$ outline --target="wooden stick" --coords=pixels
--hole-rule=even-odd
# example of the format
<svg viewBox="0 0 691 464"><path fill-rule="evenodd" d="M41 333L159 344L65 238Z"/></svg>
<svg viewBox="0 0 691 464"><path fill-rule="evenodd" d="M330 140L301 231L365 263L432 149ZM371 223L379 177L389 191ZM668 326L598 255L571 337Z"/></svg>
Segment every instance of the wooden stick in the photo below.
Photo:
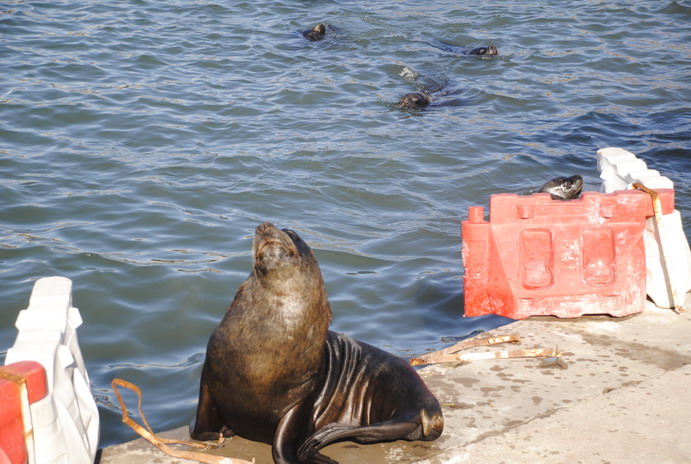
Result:
<svg viewBox="0 0 691 464"><path fill-rule="evenodd" d="M493 337L474 338L463 340L449 347L411 359L410 364L414 366L442 362L453 362L451 361L439 361L439 359L446 358L453 353L463 350L479 346L487 346L504 343L515 343L520 342L520 336L513 334L510 335Z"/></svg>
<svg viewBox="0 0 691 464"><path fill-rule="evenodd" d="M454 362L466 362L499 358L523 358L546 357L561 357L562 351L555 349L521 349L514 350L490 352L457 354L438 355L433 358L419 364L413 362L416 358L412 359L410 364L415 365Z"/></svg>
<svg viewBox="0 0 691 464"><path fill-rule="evenodd" d="M649 189L640 183L633 183L632 187L648 194L652 199L654 215L655 233L656 239L659 245L659 255L661 259L662 268L669 300L672 309L678 314L684 312L683 304L684 302L684 295L679 295L671 281L669 265L668 260L671 256L672 252L669 248L669 242L662 231L663 227L662 216L662 207L658 192L654 190Z"/></svg>

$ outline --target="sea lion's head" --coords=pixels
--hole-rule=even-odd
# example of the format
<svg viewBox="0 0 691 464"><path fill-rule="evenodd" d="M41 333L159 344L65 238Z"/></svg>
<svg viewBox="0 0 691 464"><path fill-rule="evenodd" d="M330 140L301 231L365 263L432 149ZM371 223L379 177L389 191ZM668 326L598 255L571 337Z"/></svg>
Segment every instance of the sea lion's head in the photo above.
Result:
<svg viewBox="0 0 691 464"><path fill-rule="evenodd" d="M498 51L496 47L494 45L490 45L486 47L481 47L475 48L469 51L468 54L473 55L498 55Z"/></svg>
<svg viewBox="0 0 691 464"><path fill-rule="evenodd" d="M430 104L431 99L426 93L420 92L414 92L403 95L400 99L399 102L399 107L404 108L411 109L415 109L422 108Z"/></svg>
<svg viewBox="0 0 691 464"><path fill-rule="evenodd" d="M313 29L307 30L303 32L303 36L311 41L318 41L324 39L326 34L326 24L317 24Z"/></svg>
<svg viewBox="0 0 691 464"><path fill-rule="evenodd" d="M279 229L269 222L265 222L256 228L253 245L254 261L254 269L261 277L273 273L279 273L296 267L307 266L317 263L309 246L293 231L289 229Z"/></svg>
<svg viewBox="0 0 691 464"><path fill-rule="evenodd" d="M302 314L306 311L313 311L320 315L313 322L326 330L331 317L331 312L320 268L309 246L293 230L276 228L273 224L266 222L256 227L253 245L254 262L252 274L246 282L249 287L247 294L251 293L252 301L250 305L259 304L274 308L284 315Z"/></svg>
<svg viewBox="0 0 691 464"><path fill-rule="evenodd" d="M581 193L583 186L583 178L579 175L575 175L570 177L558 177L551 180L544 184L537 192L541 192L550 193L552 199L559 200L569 200L578 198Z"/></svg>

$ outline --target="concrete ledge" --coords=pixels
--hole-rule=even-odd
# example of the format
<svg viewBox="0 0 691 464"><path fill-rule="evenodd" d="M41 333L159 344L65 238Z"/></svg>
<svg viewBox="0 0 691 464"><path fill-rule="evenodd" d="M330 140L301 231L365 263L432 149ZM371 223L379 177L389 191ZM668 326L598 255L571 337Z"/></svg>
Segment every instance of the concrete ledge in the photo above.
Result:
<svg viewBox="0 0 691 464"><path fill-rule="evenodd" d="M461 365L432 365L421 370L421 374L443 405L446 426L443 436L433 442L397 442L384 444L364 445L346 442L327 447L322 452L342 463L513 463L618 463L643 462L672 463L691 462L691 315L687 312L680 315L649 305L644 312L624 319L605 317L586 317L570 320L551 318L534 318L514 323L490 332L497 335L513 333L522 336L521 348L556 347L565 351L564 364L535 359L497 359ZM104 449L101 458L102 464L141 463L148 462L173 463L185 461L168 457L142 439ZM272 462L269 446L235 437L213 453L247 459L255 458L258 464ZM185 426L164 435L188 438ZM691 308L691 294L686 294L686 307ZM480 347L473 351L501 349Z"/></svg>

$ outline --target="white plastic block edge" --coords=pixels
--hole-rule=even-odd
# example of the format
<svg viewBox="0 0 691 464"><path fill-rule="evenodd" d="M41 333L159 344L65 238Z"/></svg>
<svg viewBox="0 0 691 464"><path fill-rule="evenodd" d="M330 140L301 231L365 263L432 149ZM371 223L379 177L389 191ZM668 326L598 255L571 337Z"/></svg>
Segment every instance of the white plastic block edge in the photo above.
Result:
<svg viewBox="0 0 691 464"><path fill-rule="evenodd" d="M630 159L635 159L636 157L634 154L624 149L615 147L610 147L608 148L600 149L597 153L597 167L599 171L603 171L606 168L615 166L617 162Z"/></svg>
<svg viewBox="0 0 691 464"><path fill-rule="evenodd" d="M644 236L647 269L646 292L657 306L671 308L675 306L673 294L677 294L677 301L684 302L684 296L691 288L691 251L684 232L679 211L675 209L673 213L663 216L660 229L660 235L664 244L664 252L662 243L657 239L654 218L648 219ZM617 190L630 189L633 183L640 183L651 189L674 188L672 181L655 170L649 169L644 161L640 160L633 153L621 148L610 147L597 150L597 165L602 181L602 191L609 193ZM667 265L669 284L664 270L662 256L664 256Z"/></svg>
<svg viewBox="0 0 691 464"><path fill-rule="evenodd" d="M611 193L617 190L621 190L631 188L631 184L638 182L649 188L654 189L666 188L673 189L673 183L669 178L659 175L658 171L649 169L644 161L638 158L632 153L621 148L611 147L599 149L597 152L597 165L603 183L604 193Z"/></svg>
<svg viewBox="0 0 691 464"><path fill-rule="evenodd" d="M45 308L49 309L58 308L65 309L71 307L72 293L72 283L70 279L58 276L39 279L35 284L30 300L29 309L41 309Z"/></svg>
<svg viewBox="0 0 691 464"><path fill-rule="evenodd" d="M646 222L646 232L644 236L646 255L647 277L646 285L649 296L659 307L673 307L674 299L669 290L675 289L682 292L679 296L683 297L686 290L691 289L691 251L684 235L679 211L675 209L673 213L663 216L661 223L662 234L673 246L671 256L664 255L667 262L671 287L667 286L664 275L662 271L661 244L657 239L655 232L656 225L653 218L649 218Z"/></svg>
<svg viewBox="0 0 691 464"><path fill-rule="evenodd" d="M55 359L58 347L62 338L61 332L57 331L39 330L20 330L14 345L8 350L5 362L8 364L19 361L30 360L38 362L46 369L46 378L48 391L52 391L55 368ZM25 312L21 311L20 316Z"/></svg>
<svg viewBox="0 0 691 464"><path fill-rule="evenodd" d="M72 281L63 277L51 277L37 280L30 299L29 308L20 312L16 325L19 331L15 344L7 352L6 363L28 360L35 360L42 364L47 371L48 395L30 406L32 422L34 427L34 452L35 460L29 463L93 463L98 447L100 421L96 404L90 390L89 380L77 338L76 328L82 324L82 318L77 308L72 307Z"/></svg>

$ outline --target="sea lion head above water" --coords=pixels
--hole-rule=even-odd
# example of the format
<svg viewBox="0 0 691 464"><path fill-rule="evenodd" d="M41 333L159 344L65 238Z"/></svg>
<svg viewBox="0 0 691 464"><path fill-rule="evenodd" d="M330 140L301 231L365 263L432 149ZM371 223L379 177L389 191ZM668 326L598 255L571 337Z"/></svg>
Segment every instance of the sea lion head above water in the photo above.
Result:
<svg viewBox="0 0 691 464"><path fill-rule="evenodd" d="M486 47L479 47L472 49L467 52L468 55L477 55L481 56L490 55L498 55L498 51L496 47L494 45L490 45Z"/></svg>
<svg viewBox="0 0 691 464"><path fill-rule="evenodd" d="M311 41L319 41L324 39L326 35L327 28L325 24L320 23L313 28L309 30L302 32L303 36Z"/></svg>
<svg viewBox="0 0 691 464"><path fill-rule="evenodd" d="M427 94L423 92L414 92L403 95L400 99L399 102L399 107L409 109L416 109L423 108L427 106L431 103L431 97Z"/></svg>
<svg viewBox="0 0 691 464"><path fill-rule="evenodd" d="M331 313L319 267L308 245L293 230L279 230L268 222L256 228L253 246L254 258L253 271L239 289L223 320L211 335L202 372L196 418L190 428L192 439L212 440L237 434L249 439L271 444L274 462L281 464L296 464L300 462L330 462L317 451L335 441L352 440L361 443L398 440L434 440L442 433L444 421L440 405L419 376L403 359L351 338L328 331Z"/></svg>
<svg viewBox="0 0 691 464"><path fill-rule="evenodd" d="M559 200L570 200L578 198L581 193L583 186L583 178L579 175L575 175L570 177L557 177L544 184L538 191L538 193L550 193L552 199Z"/></svg>

